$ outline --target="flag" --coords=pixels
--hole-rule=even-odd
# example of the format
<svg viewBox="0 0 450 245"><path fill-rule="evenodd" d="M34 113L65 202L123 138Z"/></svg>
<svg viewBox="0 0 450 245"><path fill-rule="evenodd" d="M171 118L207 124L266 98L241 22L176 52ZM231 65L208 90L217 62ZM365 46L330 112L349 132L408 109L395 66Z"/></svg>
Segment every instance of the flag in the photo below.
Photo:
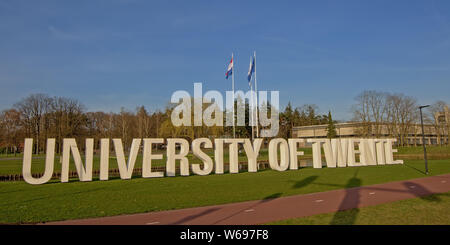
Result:
<svg viewBox="0 0 450 245"><path fill-rule="evenodd" d="M233 66L233 57L232 57L227 69L226 75L226 79L228 79L228 77L232 74Z"/></svg>
<svg viewBox="0 0 450 245"><path fill-rule="evenodd" d="M254 74L255 66L255 57L253 56L250 60L250 64L248 74L248 78L249 86L251 86L251 79L253 72Z"/></svg>

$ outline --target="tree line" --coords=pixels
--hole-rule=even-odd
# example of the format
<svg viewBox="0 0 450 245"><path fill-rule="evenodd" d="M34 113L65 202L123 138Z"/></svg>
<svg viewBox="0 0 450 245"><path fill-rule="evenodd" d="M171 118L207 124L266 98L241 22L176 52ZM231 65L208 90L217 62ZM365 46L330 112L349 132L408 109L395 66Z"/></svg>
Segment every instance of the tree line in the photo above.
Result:
<svg viewBox="0 0 450 245"><path fill-rule="evenodd" d="M33 152L37 154L45 151L46 138L56 138L56 153L62 152L63 138L75 138L83 149L85 138L94 138L96 143L95 149L99 149L99 138L121 138L126 149L130 146L133 138L156 138L181 137L190 140L200 137L232 137L232 127L183 126L177 127L173 126L170 119L174 106L169 104L165 109L150 112L143 106L139 106L132 110L121 108L119 113L102 111L92 112L88 111L84 105L76 99L63 97L52 97L45 94L32 94L17 102L9 109L3 110L0 115L0 153L15 153L20 150L25 138L34 138ZM280 112L280 124L279 137L291 137L292 126L322 124L326 122L327 116L317 114L318 107L314 105L307 105L293 109L290 102L285 110ZM251 126L236 126L236 137L251 137ZM249 110L248 101L239 104L236 100L235 106L245 106L245 111L247 116ZM271 106L266 104L268 113L271 114ZM246 116L246 125L250 119Z"/></svg>
<svg viewBox="0 0 450 245"><path fill-rule="evenodd" d="M352 107L353 117L353 121L359 122L363 125L359 130L359 134L364 137L374 136L377 137L387 134L398 139L399 145L408 145L408 137L414 137L421 136L421 130L417 126L420 122L419 106L416 98L399 93L393 93L369 90L358 94L355 99L356 103ZM424 124L425 123L433 126L434 134L436 134L438 143L446 142L448 145L448 133L450 130L450 126L446 118L438 117L439 113L444 112L447 105L444 101L438 101L429 106L431 107L423 111ZM424 134L431 134L429 131Z"/></svg>
<svg viewBox="0 0 450 245"><path fill-rule="evenodd" d="M21 149L25 138L34 138L34 153L44 152L47 138L56 138L56 152L61 153L63 138L75 138L82 149L86 138L94 138L96 143L95 149L99 149L99 138L121 138L126 149L130 146L133 138L158 138L181 137L190 140L200 137L232 137L232 127L206 126L185 126L177 127L173 126L170 117L175 105L167 105L163 110L149 111L143 106L139 106L132 110L121 108L120 112L89 112L79 100L63 97L51 97L45 94L32 94L13 105L10 109L3 110L0 115L0 152L14 153ZM383 134L383 130L388 130L389 134L399 139L400 144L404 145L413 125L419 123L418 105L415 98L401 94L394 94L376 91L364 91L355 98L356 103L352 106L353 120L362 123L363 127L359 129L360 136L379 136ZM303 126L327 124L328 138L337 137L330 110L327 114L320 114L318 106L313 104L307 104L294 108L289 101L285 108L279 112L279 130L278 137L289 138L293 137L291 129L295 126ZM442 112L447 104L441 100L432 105L425 115L425 122L434 125L439 138L448 137L449 125L434 115L438 112ZM250 126L236 127L236 137L251 137L252 132ZM248 102L235 103L235 106L245 106L245 111L248 116ZM246 125L248 125L248 117L246 116ZM271 106L267 105L270 114Z"/></svg>
<svg viewBox="0 0 450 245"><path fill-rule="evenodd" d="M104 138L122 138L125 145L131 144L132 138L160 137L160 122L167 120L167 113L160 111L149 113L143 106L135 108L135 111L130 111L122 108L119 113L105 112L90 112L86 111L86 107L79 101L75 99L63 97L50 97L44 94L33 94L25 98L14 104L12 108L5 110L0 114L0 146L4 151L14 153L22 146L25 138L34 138L34 147L33 151L36 153L41 152L45 149L45 143L47 138L56 138L56 151L59 153L62 149L62 142L64 138L75 138L81 145L85 144L83 138L90 137L97 139Z"/></svg>

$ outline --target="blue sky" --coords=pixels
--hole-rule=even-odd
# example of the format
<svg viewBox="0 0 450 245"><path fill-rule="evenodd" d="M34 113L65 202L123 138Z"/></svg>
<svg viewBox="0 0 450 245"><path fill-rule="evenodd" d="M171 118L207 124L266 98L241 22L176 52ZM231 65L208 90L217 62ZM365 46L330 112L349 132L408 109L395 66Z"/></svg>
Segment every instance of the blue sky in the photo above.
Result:
<svg viewBox="0 0 450 245"><path fill-rule="evenodd" d="M248 89L246 78L250 55L256 49L258 84L260 90L279 90L282 107L290 100L294 106L317 103L322 113L332 110L336 119L348 120L355 95L364 90L374 90L403 93L417 98L420 103L432 103L437 100L450 101L450 1L380 1L140 1L136 0L84 1L40 1L0 0L0 109L10 108L15 102L32 93L46 93L52 96L64 96L76 98L83 102L89 111L119 111L122 106L131 110L142 104L152 111L165 106L173 92L180 89L193 92L193 82L203 82L204 90L230 90L231 84L224 76L231 51L235 53L235 76L237 89Z"/></svg>

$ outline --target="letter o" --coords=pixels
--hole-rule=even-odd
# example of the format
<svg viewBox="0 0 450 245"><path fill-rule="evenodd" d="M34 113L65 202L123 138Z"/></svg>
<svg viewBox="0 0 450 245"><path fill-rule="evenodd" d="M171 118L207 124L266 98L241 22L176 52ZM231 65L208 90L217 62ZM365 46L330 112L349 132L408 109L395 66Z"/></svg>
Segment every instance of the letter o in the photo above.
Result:
<svg viewBox="0 0 450 245"><path fill-rule="evenodd" d="M269 144L269 161L270 167L274 170L280 171L284 171L288 169L289 165L289 148L288 143L285 139L281 138L275 138L277 139L272 139ZM280 148L280 162L278 162L278 148Z"/></svg>

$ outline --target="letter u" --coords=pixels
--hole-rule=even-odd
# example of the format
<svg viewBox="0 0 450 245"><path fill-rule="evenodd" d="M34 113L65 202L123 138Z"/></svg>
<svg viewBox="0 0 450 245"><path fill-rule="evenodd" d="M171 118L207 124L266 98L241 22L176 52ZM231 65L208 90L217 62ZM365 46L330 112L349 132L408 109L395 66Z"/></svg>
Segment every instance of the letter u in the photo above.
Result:
<svg viewBox="0 0 450 245"><path fill-rule="evenodd" d="M24 148L23 165L23 169L22 174L24 179L27 183L36 185L39 184L43 184L49 181L53 175L54 163L55 139L51 138L47 139L47 144L46 149L47 147L45 166L45 171L43 176L39 178L33 178L31 171L32 158L33 138L26 138Z"/></svg>

